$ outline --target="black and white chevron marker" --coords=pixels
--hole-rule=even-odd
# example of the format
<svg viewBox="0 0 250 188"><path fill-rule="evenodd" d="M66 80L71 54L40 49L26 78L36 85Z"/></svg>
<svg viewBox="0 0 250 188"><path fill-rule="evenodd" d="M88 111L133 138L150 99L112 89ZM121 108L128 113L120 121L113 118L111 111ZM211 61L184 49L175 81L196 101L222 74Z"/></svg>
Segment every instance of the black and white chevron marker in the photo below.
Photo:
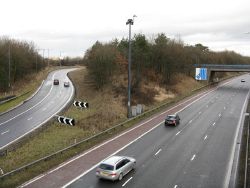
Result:
<svg viewBox="0 0 250 188"><path fill-rule="evenodd" d="M88 102L74 101L73 105L79 107L84 108L88 108L89 106Z"/></svg>
<svg viewBox="0 0 250 188"><path fill-rule="evenodd" d="M58 116L57 121L58 119L58 122L70 125L74 126L75 124L75 120L73 119L61 116Z"/></svg>

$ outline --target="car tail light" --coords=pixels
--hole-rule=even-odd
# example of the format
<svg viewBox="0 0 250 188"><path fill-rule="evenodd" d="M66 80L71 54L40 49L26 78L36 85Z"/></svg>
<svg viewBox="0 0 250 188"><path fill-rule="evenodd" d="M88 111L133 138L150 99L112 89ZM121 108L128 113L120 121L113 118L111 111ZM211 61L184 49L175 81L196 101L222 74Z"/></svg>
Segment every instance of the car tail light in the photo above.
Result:
<svg viewBox="0 0 250 188"><path fill-rule="evenodd" d="M116 173L110 173L112 174L108 174L111 176L116 176Z"/></svg>
<svg viewBox="0 0 250 188"><path fill-rule="evenodd" d="M174 119L173 121L174 125L176 122Z"/></svg>

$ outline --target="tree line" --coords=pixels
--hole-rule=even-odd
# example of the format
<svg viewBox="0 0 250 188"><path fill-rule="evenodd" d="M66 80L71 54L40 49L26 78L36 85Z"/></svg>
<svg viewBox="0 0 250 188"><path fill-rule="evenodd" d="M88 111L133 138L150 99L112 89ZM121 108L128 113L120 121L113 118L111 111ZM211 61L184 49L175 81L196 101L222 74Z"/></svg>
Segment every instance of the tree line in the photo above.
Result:
<svg viewBox="0 0 250 188"><path fill-rule="evenodd" d="M45 67L45 63L43 62L43 58L39 55L37 50L32 42L21 41L10 39L7 37L1 37L0 40L0 91L7 91L11 86L14 83L18 80L23 78L24 77L28 74L38 71Z"/></svg>
<svg viewBox="0 0 250 188"><path fill-rule="evenodd" d="M194 77L194 64L250 64L250 57L243 56L232 51L228 51L216 52L209 50L209 48L201 44L191 45L187 45L180 39L169 39L163 32L150 39L147 39L144 34L135 34L131 40L132 46L132 84L133 88L139 88L143 77L144 78L159 82L161 84L168 85L172 83L172 79L175 74L180 73ZM115 75L122 73L116 70L121 70L122 66L118 63L123 59L127 63L128 59L128 48L129 42L127 38L124 38L120 40L116 39L106 43L101 43L98 41L90 48L85 52L84 61L88 68L97 88L100 89L113 79L115 79ZM122 71L126 71L127 65L126 65Z"/></svg>

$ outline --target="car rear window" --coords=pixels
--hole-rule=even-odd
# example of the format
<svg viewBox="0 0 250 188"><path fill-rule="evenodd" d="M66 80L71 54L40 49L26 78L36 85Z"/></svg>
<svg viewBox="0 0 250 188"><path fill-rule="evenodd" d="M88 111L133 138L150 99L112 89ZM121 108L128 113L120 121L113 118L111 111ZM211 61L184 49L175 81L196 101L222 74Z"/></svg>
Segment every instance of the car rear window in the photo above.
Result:
<svg viewBox="0 0 250 188"><path fill-rule="evenodd" d="M176 119L175 118L175 116L167 116L167 119L172 120Z"/></svg>
<svg viewBox="0 0 250 188"><path fill-rule="evenodd" d="M100 164L99 168L103 169L104 170L114 170L114 166L106 164Z"/></svg>

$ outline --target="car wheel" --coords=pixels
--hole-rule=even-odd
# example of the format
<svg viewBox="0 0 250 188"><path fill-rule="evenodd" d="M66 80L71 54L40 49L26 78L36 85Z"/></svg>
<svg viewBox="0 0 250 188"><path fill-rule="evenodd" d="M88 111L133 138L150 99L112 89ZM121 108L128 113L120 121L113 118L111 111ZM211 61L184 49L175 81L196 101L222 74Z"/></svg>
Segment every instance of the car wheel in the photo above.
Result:
<svg viewBox="0 0 250 188"><path fill-rule="evenodd" d="M119 181L121 181L123 177L123 174L121 173L118 178Z"/></svg>

